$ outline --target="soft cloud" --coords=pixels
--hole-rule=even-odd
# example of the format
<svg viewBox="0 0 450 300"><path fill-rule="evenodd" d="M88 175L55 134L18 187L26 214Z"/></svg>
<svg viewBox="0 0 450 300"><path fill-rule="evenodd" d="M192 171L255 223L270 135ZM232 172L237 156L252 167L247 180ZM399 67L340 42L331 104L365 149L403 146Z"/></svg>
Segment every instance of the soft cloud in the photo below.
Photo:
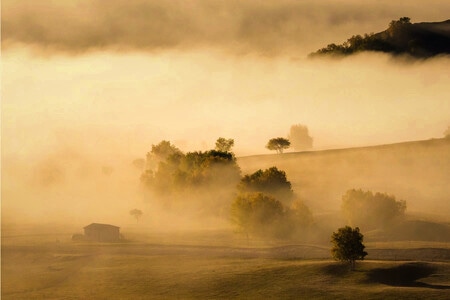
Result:
<svg viewBox="0 0 450 300"><path fill-rule="evenodd" d="M80 54L92 51L137 51L152 52L170 49L184 50L188 49L211 48L233 54L257 53L267 56L286 54L293 56L302 56L332 42L341 42L351 35L384 30L390 20L405 16L411 17L413 22L430 21L441 21L449 17L445 14L450 10L448 1L435 0L427 2L426 6L420 1L364 1L302 1L287 0L277 1L236 1L201 0L197 1L121 0L110 1L92 0L55 1L47 0L5 0L2 4L2 47L7 50L14 46L29 46L41 54L50 55L54 53Z"/></svg>

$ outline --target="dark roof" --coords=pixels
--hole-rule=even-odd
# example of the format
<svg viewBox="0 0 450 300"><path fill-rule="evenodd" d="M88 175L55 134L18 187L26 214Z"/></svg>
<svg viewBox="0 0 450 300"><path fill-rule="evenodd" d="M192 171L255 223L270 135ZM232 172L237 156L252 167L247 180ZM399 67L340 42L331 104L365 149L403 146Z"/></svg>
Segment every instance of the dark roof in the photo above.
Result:
<svg viewBox="0 0 450 300"><path fill-rule="evenodd" d="M89 228L120 228L120 227L108 224L92 223L91 224L84 227L84 229Z"/></svg>

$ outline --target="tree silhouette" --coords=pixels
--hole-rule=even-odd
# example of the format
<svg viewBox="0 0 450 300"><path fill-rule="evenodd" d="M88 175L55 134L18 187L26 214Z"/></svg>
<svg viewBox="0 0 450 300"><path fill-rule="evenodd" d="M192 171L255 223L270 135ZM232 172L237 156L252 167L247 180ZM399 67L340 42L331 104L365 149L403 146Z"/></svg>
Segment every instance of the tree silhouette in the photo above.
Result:
<svg viewBox="0 0 450 300"><path fill-rule="evenodd" d="M215 146L215 150L223 152L229 152L234 145L234 139L226 139L222 137L221 137L217 139Z"/></svg>
<svg viewBox="0 0 450 300"><path fill-rule="evenodd" d="M345 261L350 263L351 270L355 270L355 260L363 260L368 253L364 251L365 247L362 242L363 242L363 236L360 232L358 227L354 228L354 229L348 226L342 227L344 228L339 228L337 232L333 232L331 241L333 244L333 248L331 249L331 253L334 259L341 261Z"/></svg>
<svg viewBox="0 0 450 300"><path fill-rule="evenodd" d="M266 146L267 149L276 151L280 154L283 153L283 150L289 148L290 146L290 141L287 139L280 137L276 138L271 138Z"/></svg>
<svg viewBox="0 0 450 300"><path fill-rule="evenodd" d="M131 215L136 218L137 223L138 222L140 217L144 214L143 213L141 210L137 209L134 209L130 211L130 215Z"/></svg>

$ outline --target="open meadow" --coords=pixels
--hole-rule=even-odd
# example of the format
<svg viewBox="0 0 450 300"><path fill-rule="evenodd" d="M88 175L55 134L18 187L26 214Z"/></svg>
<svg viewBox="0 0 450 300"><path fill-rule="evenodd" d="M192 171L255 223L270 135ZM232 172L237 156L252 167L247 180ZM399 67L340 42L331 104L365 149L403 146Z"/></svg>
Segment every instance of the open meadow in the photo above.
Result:
<svg viewBox="0 0 450 300"><path fill-rule="evenodd" d="M75 243L70 240L70 233L63 230L41 233L38 228L28 232L8 231L8 226L4 226L2 240L2 299L260 299L264 298L287 299L447 299L450 288L450 243L391 242L367 244L367 261L358 262L355 271L350 271L348 266L331 260L329 245L284 244L277 242L244 239L230 231L140 232L125 229L124 234L132 239L118 243Z"/></svg>

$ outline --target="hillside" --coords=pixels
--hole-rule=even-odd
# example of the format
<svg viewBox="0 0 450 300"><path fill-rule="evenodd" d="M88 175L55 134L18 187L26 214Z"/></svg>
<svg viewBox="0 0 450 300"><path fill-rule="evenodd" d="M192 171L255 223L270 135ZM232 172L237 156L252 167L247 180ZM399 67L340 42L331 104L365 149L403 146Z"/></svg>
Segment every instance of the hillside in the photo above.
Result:
<svg viewBox="0 0 450 300"><path fill-rule="evenodd" d="M294 190L308 205L315 213L335 211L339 210L342 195L350 188L359 188L382 192L395 195L399 199L407 200L407 212L413 212L423 214L433 214L441 216L443 220L447 221L450 214L450 139L434 139L429 140L368 147L320 151L250 156L237 158L244 175L259 170L275 166L285 171L292 184Z"/></svg>
<svg viewBox="0 0 450 300"><path fill-rule="evenodd" d="M407 54L413 57L420 58L427 58L439 55L446 55L450 54L450 19L442 22L424 23L419 23L411 24L409 18L403 17L396 21L392 21L387 30L374 34L365 34L364 37L360 35L353 36L341 45L331 44L311 54L311 56L326 55L349 55L364 51L372 51L388 53L397 55L402 54Z"/></svg>

